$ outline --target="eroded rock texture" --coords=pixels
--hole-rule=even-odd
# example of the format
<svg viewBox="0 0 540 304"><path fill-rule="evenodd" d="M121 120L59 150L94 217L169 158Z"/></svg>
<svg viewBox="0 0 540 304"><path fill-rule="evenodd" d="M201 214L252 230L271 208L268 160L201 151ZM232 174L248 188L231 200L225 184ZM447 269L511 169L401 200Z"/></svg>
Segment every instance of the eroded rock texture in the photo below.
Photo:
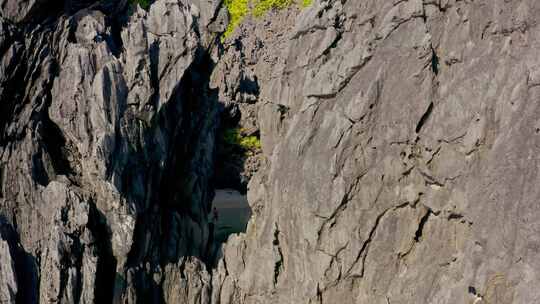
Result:
<svg viewBox="0 0 540 304"><path fill-rule="evenodd" d="M33 17L39 21L25 22L38 2L54 6L53 1L9 1L2 7L1 48L2 55L0 99L2 103L1 142L2 187L0 205L2 219L11 233L9 242L0 241L2 303L13 301L14 297L22 303L109 303L113 300L119 303L208 303L210 275L204 265L209 236L206 218L212 193L209 186L217 108L215 94L207 88L209 69L213 65L207 40L203 43L201 29L207 25L199 21L213 18L217 8L202 10L187 1L163 1L155 2L148 12L141 9L127 8L125 2L70 1L45 17L37 12ZM15 6L27 5L28 9L19 9Z"/></svg>
<svg viewBox="0 0 540 304"><path fill-rule="evenodd" d="M245 236L233 238L225 247L225 257L213 278L215 303L531 303L540 301L537 285L540 281L539 248L540 206L538 157L540 138L537 82L540 8L538 1L321 1L301 12L293 10L272 14L263 21L243 25L241 49L231 47L220 62L224 71L237 69L257 77L260 88L258 122L268 163L250 183L249 200L256 213Z"/></svg>
<svg viewBox="0 0 540 304"><path fill-rule="evenodd" d="M535 0L436 0L315 0L309 8L290 7L256 19L248 18L228 40L219 40L229 19L220 0L158 0L146 11L119 1L0 0L0 303L382 303L540 303L540 209L539 205L540 95L540 3ZM211 238L207 221L213 189L216 131L226 116L233 117L251 134L260 134L263 150L250 170L259 169L249 182L248 198L254 213L246 234L231 236L214 262L209 251Z"/></svg>

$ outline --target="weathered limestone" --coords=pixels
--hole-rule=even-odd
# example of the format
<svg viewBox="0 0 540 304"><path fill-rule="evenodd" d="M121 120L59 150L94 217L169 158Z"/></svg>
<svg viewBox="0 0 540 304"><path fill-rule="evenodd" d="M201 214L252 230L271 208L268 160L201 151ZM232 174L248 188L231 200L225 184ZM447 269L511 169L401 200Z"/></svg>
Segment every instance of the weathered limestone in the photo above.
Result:
<svg viewBox="0 0 540 304"><path fill-rule="evenodd" d="M0 240L0 259L2 262L0 265L0 302L12 304L16 303L17 285L15 269L15 266L10 253L8 243L4 240Z"/></svg>
<svg viewBox="0 0 540 304"><path fill-rule="evenodd" d="M215 86L222 89L222 99L239 103L242 99L231 95L240 74L250 70L260 85L258 124L268 165L250 182L249 201L256 213L245 236L228 241L224 249L224 259L214 274L215 303L535 303L540 297L534 285L539 283L539 208L537 155L539 111L534 77L538 58L536 30L540 9L537 1L410 1L320 1L302 12L293 9L268 15L263 21L246 22L234 38L242 39L241 49L231 46L218 63Z"/></svg>
<svg viewBox="0 0 540 304"><path fill-rule="evenodd" d="M0 1L0 299L1 303L154 303L233 304L270 303L536 303L540 301L540 208L538 149L540 145L539 36L540 2L533 0L481 0L477 1L389 0L341 1L315 0L309 8L290 7L258 18L248 18L223 44L219 38L229 19L220 0L156 0L147 11L120 1ZM214 261L208 254L210 236L207 221L215 178L215 143L221 117L235 118L247 133L261 135L262 153L242 163L241 183L249 180L248 198L253 214L245 234L231 236Z"/></svg>
<svg viewBox="0 0 540 304"><path fill-rule="evenodd" d="M206 87L207 69L211 67L209 51L202 41L200 19L202 13L212 15L217 6L206 7L203 13L188 1L161 0L153 4L150 10L119 8L126 1L93 3L82 1L66 4L66 14L39 24L32 18L30 10L12 10L12 4L2 7L2 15L14 22L31 22L14 25L7 21L0 28L2 124L1 135L2 194L0 200L0 213L15 230L22 249L7 251L3 242L0 253L3 267L0 283L3 301L13 302L18 291L30 302L51 303L162 302L177 303L176 299L189 299L189 303L208 303L210 278L205 269L208 228L205 220L212 194L208 185L212 172L212 158L217 105ZM37 261L24 280L16 280L14 272L25 272L27 254Z"/></svg>

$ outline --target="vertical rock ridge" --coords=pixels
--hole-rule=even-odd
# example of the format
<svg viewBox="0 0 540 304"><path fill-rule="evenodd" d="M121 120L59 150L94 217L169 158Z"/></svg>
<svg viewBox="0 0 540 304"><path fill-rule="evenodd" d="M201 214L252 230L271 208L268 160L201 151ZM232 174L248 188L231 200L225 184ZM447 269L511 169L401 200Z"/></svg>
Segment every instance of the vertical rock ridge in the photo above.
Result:
<svg viewBox="0 0 540 304"><path fill-rule="evenodd" d="M197 21L216 14L211 7L203 12L188 1L162 1L155 2L148 11L126 6L126 1L70 1L59 11L62 16L50 15L44 20L38 8L47 1L2 4L2 67L0 96L2 100L2 196L0 211L7 221L16 224L14 234L20 237L20 246L37 261L36 266L38 285L25 285L24 277L13 287L19 290L8 294L10 302L16 293L19 301L31 303L158 302L177 303L177 295L187 303L208 303L209 276L204 268L208 261L204 251L208 237L206 218L212 194L209 185L212 172L213 143L217 106L208 84L212 62L208 40L203 43L201 35L210 33ZM13 285L13 280L6 276L1 282ZM15 265L31 266L21 259ZM13 259L2 252L2 260Z"/></svg>

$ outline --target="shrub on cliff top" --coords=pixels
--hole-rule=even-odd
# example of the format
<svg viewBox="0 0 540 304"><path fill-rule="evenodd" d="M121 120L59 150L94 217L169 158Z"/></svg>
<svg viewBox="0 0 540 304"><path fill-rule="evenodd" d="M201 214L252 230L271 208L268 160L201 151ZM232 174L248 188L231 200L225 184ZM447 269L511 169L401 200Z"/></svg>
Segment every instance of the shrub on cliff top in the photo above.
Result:
<svg viewBox="0 0 540 304"><path fill-rule="evenodd" d="M256 17L261 17L267 12L272 9L283 9L297 2L302 7L307 7L312 4L312 0L225 0L224 3L228 10L230 19L229 24L223 36L225 39L232 34L236 28L248 14L252 13Z"/></svg>
<svg viewBox="0 0 540 304"><path fill-rule="evenodd" d="M227 37L232 34L235 28L240 24L243 19L249 12L249 5L248 0L225 0L223 4L227 7L229 14L229 24L224 34L224 37Z"/></svg>

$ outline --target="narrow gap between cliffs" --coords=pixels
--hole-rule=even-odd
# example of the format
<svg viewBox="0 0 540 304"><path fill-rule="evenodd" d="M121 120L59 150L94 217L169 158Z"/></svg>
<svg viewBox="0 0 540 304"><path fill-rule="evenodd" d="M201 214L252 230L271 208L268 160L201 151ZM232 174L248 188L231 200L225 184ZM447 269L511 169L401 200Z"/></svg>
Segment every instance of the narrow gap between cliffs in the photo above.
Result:
<svg viewBox="0 0 540 304"><path fill-rule="evenodd" d="M111 303L113 298L115 282L116 280L116 270L117 262L112 251L111 232L104 214L96 207L94 202L90 200L90 207L88 227L94 237L96 237L95 242L96 252L99 258L97 262L94 293L95 303Z"/></svg>
<svg viewBox="0 0 540 304"><path fill-rule="evenodd" d="M252 211L247 199L248 184L254 174L260 167L262 155L259 129L256 119L255 103L258 98L260 88L256 77L251 78L241 77L238 89L233 98L233 102L226 103L220 102L219 126L216 133L215 163L213 180L215 196L212 202L212 209L209 215L209 222L212 239L210 251L211 260L217 261L220 256L220 248L232 234L242 233L246 232L248 223L252 214Z"/></svg>

